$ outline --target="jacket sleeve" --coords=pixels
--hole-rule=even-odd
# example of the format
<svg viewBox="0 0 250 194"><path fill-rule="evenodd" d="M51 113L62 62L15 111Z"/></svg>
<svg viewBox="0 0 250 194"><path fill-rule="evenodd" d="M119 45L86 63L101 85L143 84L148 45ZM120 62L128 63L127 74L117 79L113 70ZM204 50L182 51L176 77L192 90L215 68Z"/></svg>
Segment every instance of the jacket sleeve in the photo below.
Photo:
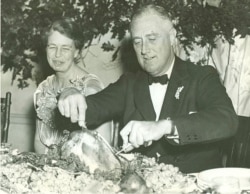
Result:
<svg viewBox="0 0 250 194"><path fill-rule="evenodd" d="M87 104L86 117L86 122L87 126L91 129L94 128L107 121L109 121L119 117L123 114L123 112L125 105L125 96L127 84L126 79L126 75L122 75L118 81L114 83L111 84L101 91L95 94L87 96L86 99Z"/></svg>
<svg viewBox="0 0 250 194"><path fill-rule="evenodd" d="M235 112L231 101L226 92L225 88L221 83L218 75L215 69L211 67L204 67L203 72L198 74L196 80L195 79L196 84L195 91L190 91L195 93L196 97L195 97L197 109L196 113L179 116L174 117L173 119L178 131L179 135L180 145L196 143L204 143L221 140L232 136L236 133L238 124L238 118Z"/></svg>

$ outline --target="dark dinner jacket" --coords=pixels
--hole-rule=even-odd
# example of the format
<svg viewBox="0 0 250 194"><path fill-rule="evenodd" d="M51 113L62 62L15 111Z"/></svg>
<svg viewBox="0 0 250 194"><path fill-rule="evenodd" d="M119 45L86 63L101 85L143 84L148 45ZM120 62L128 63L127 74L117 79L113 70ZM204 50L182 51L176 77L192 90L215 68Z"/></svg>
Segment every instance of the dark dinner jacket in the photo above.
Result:
<svg viewBox="0 0 250 194"><path fill-rule="evenodd" d="M179 134L179 144L172 140L163 137L158 141L153 142L152 146L144 148L143 146L133 151L142 153L150 157L157 157L158 161L172 164L180 168L181 172L197 172L209 168L220 167L221 163L220 149L220 142L224 139L233 136L236 131L238 122L236 114L233 108L232 103L219 79L219 77L215 69L210 66L199 66L183 61L176 57L172 73L170 79L159 119L166 119L170 117L176 126ZM88 96L86 100L87 102L86 122L89 127L98 125L116 117L121 118L125 126L130 120L147 121L155 121L156 116L151 99L149 90L147 73L140 71L136 73L126 73L116 82L110 85L102 91L94 95Z"/></svg>

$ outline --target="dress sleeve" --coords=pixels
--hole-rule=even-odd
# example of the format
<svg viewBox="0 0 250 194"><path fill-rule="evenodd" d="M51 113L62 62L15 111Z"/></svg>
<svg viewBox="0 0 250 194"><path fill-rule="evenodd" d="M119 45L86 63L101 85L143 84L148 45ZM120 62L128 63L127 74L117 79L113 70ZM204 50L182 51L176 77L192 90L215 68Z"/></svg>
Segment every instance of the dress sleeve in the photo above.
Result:
<svg viewBox="0 0 250 194"><path fill-rule="evenodd" d="M102 90L103 88L104 90L104 86L100 79L96 76L92 74L88 74L86 77L86 87L85 94L86 96L97 93L98 92Z"/></svg>
<svg viewBox="0 0 250 194"><path fill-rule="evenodd" d="M97 92L101 91L104 87L103 83L101 81L96 75L92 74L88 74L81 78L77 78L74 80L72 80L70 81L73 87L77 88L79 90L86 96L97 93Z"/></svg>
<svg viewBox="0 0 250 194"><path fill-rule="evenodd" d="M54 75L50 75L52 76L48 76L46 80L42 81L38 86L36 90L33 95L33 101L35 109L37 108L38 104L37 105L39 98L39 96L43 93L45 92L46 88L47 88L51 87L51 83Z"/></svg>

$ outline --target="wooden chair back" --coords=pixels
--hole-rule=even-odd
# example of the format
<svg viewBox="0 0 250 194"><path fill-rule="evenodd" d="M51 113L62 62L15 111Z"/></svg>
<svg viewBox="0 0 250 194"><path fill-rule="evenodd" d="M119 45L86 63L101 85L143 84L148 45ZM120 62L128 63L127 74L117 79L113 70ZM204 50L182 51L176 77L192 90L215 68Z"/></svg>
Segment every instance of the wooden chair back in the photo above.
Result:
<svg viewBox="0 0 250 194"><path fill-rule="evenodd" d="M239 117L239 124L237 133L233 139L232 138L231 143L229 147L230 152L228 153L228 157L226 166L229 167L241 167L250 168L250 118L246 117Z"/></svg>
<svg viewBox="0 0 250 194"><path fill-rule="evenodd" d="M1 97L1 143L7 143L8 139L9 126L10 122L10 115L11 99L11 93L9 92L7 92L5 97Z"/></svg>

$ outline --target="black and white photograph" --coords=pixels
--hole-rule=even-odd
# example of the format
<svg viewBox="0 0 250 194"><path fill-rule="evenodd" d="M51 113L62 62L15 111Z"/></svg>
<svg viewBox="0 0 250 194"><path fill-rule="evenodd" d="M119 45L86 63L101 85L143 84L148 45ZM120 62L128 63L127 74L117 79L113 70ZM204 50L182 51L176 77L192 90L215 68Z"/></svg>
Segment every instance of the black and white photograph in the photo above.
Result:
<svg viewBox="0 0 250 194"><path fill-rule="evenodd" d="M0 173L0 194L250 194L250 0L1 0L1 49L1 122Z"/></svg>

